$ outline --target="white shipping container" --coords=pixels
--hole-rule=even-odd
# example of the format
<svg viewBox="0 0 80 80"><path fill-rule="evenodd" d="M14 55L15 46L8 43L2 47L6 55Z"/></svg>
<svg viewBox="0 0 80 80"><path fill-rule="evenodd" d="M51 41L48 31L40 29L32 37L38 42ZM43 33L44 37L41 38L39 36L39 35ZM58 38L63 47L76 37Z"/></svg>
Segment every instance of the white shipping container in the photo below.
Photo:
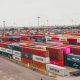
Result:
<svg viewBox="0 0 80 80"><path fill-rule="evenodd" d="M33 55L33 60L38 62L45 63L50 63L49 57L45 57L47 58L35 55Z"/></svg>
<svg viewBox="0 0 80 80"><path fill-rule="evenodd" d="M13 54L13 53L12 49L7 49L6 47L6 53Z"/></svg>
<svg viewBox="0 0 80 80"><path fill-rule="evenodd" d="M59 37L59 41L67 41L67 37Z"/></svg>
<svg viewBox="0 0 80 80"><path fill-rule="evenodd" d="M77 43L80 43L80 38L77 38Z"/></svg>
<svg viewBox="0 0 80 80"><path fill-rule="evenodd" d="M48 41L52 39L51 37L47 36L45 36L46 41Z"/></svg>
<svg viewBox="0 0 80 80"><path fill-rule="evenodd" d="M6 48L2 48L1 46L0 51L5 52L6 52Z"/></svg>
<svg viewBox="0 0 80 80"><path fill-rule="evenodd" d="M69 73L66 69L66 68L55 65L51 64L46 64L46 70L49 72L57 74L61 76L68 76L69 74Z"/></svg>
<svg viewBox="0 0 80 80"><path fill-rule="evenodd" d="M21 52L19 51L17 51L13 50L13 54L17 56L21 56Z"/></svg>
<svg viewBox="0 0 80 80"><path fill-rule="evenodd" d="M1 52L1 48L0 46L0 50Z"/></svg>
<svg viewBox="0 0 80 80"><path fill-rule="evenodd" d="M29 46L32 48L42 49L46 50L46 47L48 46L42 46L37 45L33 46Z"/></svg>
<svg viewBox="0 0 80 80"><path fill-rule="evenodd" d="M13 59L19 61L21 61L21 57L16 55L13 55Z"/></svg>

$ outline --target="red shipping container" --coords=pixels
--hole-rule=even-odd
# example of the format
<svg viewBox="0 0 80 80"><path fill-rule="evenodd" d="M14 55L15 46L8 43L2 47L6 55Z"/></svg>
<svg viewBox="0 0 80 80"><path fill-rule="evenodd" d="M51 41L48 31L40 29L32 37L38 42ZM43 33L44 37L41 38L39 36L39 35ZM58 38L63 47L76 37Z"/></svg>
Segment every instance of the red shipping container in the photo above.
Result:
<svg viewBox="0 0 80 80"><path fill-rule="evenodd" d="M7 37L2 37L2 41L9 41L9 38Z"/></svg>
<svg viewBox="0 0 80 80"><path fill-rule="evenodd" d="M52 40L55 41L59 41L59 38L57 37L53 37Z"/></svg>
<svg viewBox="0 0 80 80"><path fill-rule="evenodd" d="M4 43L0 43L0 47L6 48L6 44Z"/></svg>
<svg viewBox="0 0 80 80"><path fill-rule="evenodd" d="M78 46L80 46L80 43L77 43Z"/></svg>
<svg viewBox="0 0 80 80"><path fill-rule="evenodd" d="M23 46L21 51L24 53L28 53L32 54L31 51L32 53L31 48L27 47L25 47Z"/></svg>
<svg viewBox="0 0 80 80"><path fill-rule="evenodd" d="M22 62L26 64L33 64L33 61L30 59L25 58L21 58L21 62Z"/></svg>
<svg viewBox="0 0 80 80"><path fill-rule="evenodd" d="M77 42L77 39L73 38L68 38L67 40L70 42Z"/></svg>
<svg viewBox="0 0 80 80"><path fill-rule="evenodd" d="M46 69L46 64L35 61L33 61L33 66L37 69L47 70Z"/></svg>
<svg viewBox="0 0 80 80"><path fill-rule="evenodd" d="M44 36L42 35L33 35L33 38L44 38Z"/></svg>
<svg viewBox="0 0 80 80"><path fill-rule="evenodd" d="M71 49L71 53L78 55L80 55L80 47L75 46L70 48Z"/></svg>
<svg viewBox="0 0 80 80"><path fill-rule="evenodd" d="M50 63L53 64L60 66L62 66L63 68L64 64L64 61L54 60L50 59Z"/></svg>
<svg viewBox="0 0 80 80"><path fill-rule="evenodd" d="M49 54L50 58L55 60L64 61L64 57L63 50L59 48L53 47L48 47L47 50L49 50Z"/></svg>
<svg viewBox="0 0 80 80"><path fill-rule="evenodd" d="M49 54L48 50L44 50L32 48L31 51L31 53L38 56L47 57L49 56Z"/></svg>

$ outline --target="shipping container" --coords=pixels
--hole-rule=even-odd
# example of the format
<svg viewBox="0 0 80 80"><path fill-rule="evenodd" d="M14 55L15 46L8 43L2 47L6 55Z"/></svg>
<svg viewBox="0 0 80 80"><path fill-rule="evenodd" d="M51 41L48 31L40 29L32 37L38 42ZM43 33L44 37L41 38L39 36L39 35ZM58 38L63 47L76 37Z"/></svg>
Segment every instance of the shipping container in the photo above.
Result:
<svg viewBox="0 0 80 80"><path fill-rule="evenodd" d="M63 61L64 59L63 50L59 48L53 47L48 47L47 50L49 50L49 57L54 60L58 60Z"/></svg>
<svg viewBox="0 0 80 80"><path fill-rule="evenodd" d="M67 57L67 61L72 61L73 62L80 63L80 55L68 54Z"/></svg>
<svg viewBox="0 0 80 80"><path fill-rule="evenodd" d="M68 61L67 59L66 66L67 66L78 69L80 69L80 63L75 62L71 61Z"/></svg>
<svg viewBox="0 0 80 80"><path fill-rule="evenodd" d="M45 35L46 43L48 41L52 41L52 37L46 36Z"/></svg>
<svg viewBox="0 0 80 80"><path fill-rule="evenodd" d="M18 51L13 50L13 55L20 56L21 58L21 53L22 52Z"/></svg>
<svg viewBox="0 0 80 80"><path fill-rule="evenodd" d="M31 51L32 54L43 57L49 57L49 53L48 50L44 50L36 49L32 48Z"/></svg>
<svg viewBox="0 0 80 80"><path fill-rule="evenodd" d="M22 47L21 52L23 53L27 53L32 54L31 51L32 53L32 48L26 47Z"/></svg>
<svg viewBox="0 0 80 80"><path fill-rule="evenodd" d="M76 46L72 46L71 48L70 46L71 52L72 53L78 55L80 55L80 47Z"/></svg>
<svg viewBox="0 0 80 80"><path fill-rule="evenodd" d="M6 44L6 48L11 49L13 49L13 45L11 44Z"/></svg>
<svg viewBox="0 0 80 80"><path fill-rule="evenodd" d="M46 70L46 64L40 62L34 61L33 62L33 66L37 69Z"/></svg>
<svg viewBox="0 0 80 80"><path fill-rule="evenodd" d="M44 43L46 42L46 39L44 38L34 38L35 42L39 42Z"/></svg>
<svg viewBox="0 0 80 80"><path fill-rule="evenodd" d="M77 44L77 39L75 38L68 38L67 40L70 42L76 42Z"/></svg>
<svg viewBox="0 0 80 80"><path fill-rule="evenodd" d="M46 70L49 72L57 74L61 76L68 76L69 74L69 73L66 69L66 68L55 65L51 64L46 64Z"/></svg>
<svg viewBox="0 0 80 80"><path fill-rule="evenodd" d="M77 42L69 42L69 44L73 45L77 45Z"/></svg>
<svg viewBox="0 0 80 80"><path fill-rule="evenodd" d="M13 53L13 59L19 61L21 61L21 57L17 55L14 55Z"/></svg>
<svg viewBox="0 0 80 80"><path fill-rule="evenodd" d="M50 61L49 57L44 58L44 57L39 56L35 55L33 55L33 60L39 62L43 63L47 64L45 63L50 63Z"/></svg>
<svg viewBox="0 0 80 80"><path fill-rule="evenodd" d="M22 53L21 56L21 58L24 58L33 59L33 55L29 53Z"/></svg>
<svg viewBox="0 0 80 80"><path fill-rule="evenodd" d="M15 38L11 37L13 38L9 38L9 41L18 42L20 42L20 39L19 38Z"/></svg>
<svg viewBox="0 0 80 80"><path fill-rule="evenodd" d="M26 58L21 58L21 62L26 64L30 64L33 65L33 60Z"/></svg>
<svg viewBox="0 0 80 80"><path fill-rule="evenodd" d="M1 43L0 41L0 47L6 48L6 44L5 43Z"/></svg>
<svg viewBox="0 0 80 80"><path fill-rule="evenodd" d="M59 37L53 37L52 40L55 41L59 41Z"/></svg>
<svg viewBox="0 0 80 80"><path fill-rule="evenodd" d="M59 37L59 41L67 41L67 37L65 37L61 36L63 37Z"/></svg>
<svg viewBox="0 0 80 80"><path fill-rule="evenodd" d="M13 50L20 51L21 51L21 46L19 45L14 44L13 46Z"/></svg>
<svg viewBox="0 0 80 80"><path fill-rule="evenodd" d="M64 66L64 57L63 50L59 48L55 47L49 47L47 48L49 51L50 63L53 64L60 66Z"/></svg>

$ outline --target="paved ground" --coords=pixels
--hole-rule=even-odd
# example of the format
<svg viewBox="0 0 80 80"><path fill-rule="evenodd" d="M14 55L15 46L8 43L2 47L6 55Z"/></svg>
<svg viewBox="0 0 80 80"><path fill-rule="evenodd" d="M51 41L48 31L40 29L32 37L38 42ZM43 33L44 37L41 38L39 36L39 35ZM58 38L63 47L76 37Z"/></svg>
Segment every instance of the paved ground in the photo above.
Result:
<svg viewBox="0 0 80 80"><path fill-rule="evenodd" d="M33 71L29 69L16 64L12 62L1 57L0 58L0 80L41 80L41 76L43 79L44 80L56 80L54 79L52 78L54 77L49 77L41 74L37 72ZM60 80L80 80L80 75L79 77L69 76L65 77L57 76L57 78L55 79Z"/></svg>
<svg viewBox="0 0 80 80"><path fill-rule="evenodd" d="M43 79L44 80L54 80L53 77L49 77L36 72L29 69L16 64L12 62L1 57L0 58L0 80L41 80L41 76Z"/></svg>
<svg viewBox="0 0 80 80"><path fill-rule="evenodd" d="M55 79L60 80L80 80L80 76L78 77L72 76L69 76L65 77L58 77Z"/></svg>

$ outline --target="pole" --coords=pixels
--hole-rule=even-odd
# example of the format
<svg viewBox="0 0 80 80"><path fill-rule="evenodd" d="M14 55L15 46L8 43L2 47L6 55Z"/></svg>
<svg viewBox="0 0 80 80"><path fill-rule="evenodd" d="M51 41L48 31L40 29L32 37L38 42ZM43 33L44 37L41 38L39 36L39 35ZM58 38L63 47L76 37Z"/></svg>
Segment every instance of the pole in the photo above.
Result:
<svg viewBox="0 0 80 80"><path fill-rule="evenodd" d="M3 27L4 27L3 31L5 34L5 21L3 21Z"/></svg>
<svg viewBox="0 0 80 80"><path fill-rule="evenodd" d="M47 21L47 28L48 26L48 19Z"/></svg>
<svg viewBox="0 0 80 80"><path fill-rule="evenodd" d="M38 17L38 28L39 26L39 21L40 17L38 15L37 19Z"/></svg>
<svg viewBox="0 0 80 80"><path fill-rule="evenodd" d="M40 17L38 15L37 19L38 17L38 25L37 32L38 34L39 22Z"/></svg>

